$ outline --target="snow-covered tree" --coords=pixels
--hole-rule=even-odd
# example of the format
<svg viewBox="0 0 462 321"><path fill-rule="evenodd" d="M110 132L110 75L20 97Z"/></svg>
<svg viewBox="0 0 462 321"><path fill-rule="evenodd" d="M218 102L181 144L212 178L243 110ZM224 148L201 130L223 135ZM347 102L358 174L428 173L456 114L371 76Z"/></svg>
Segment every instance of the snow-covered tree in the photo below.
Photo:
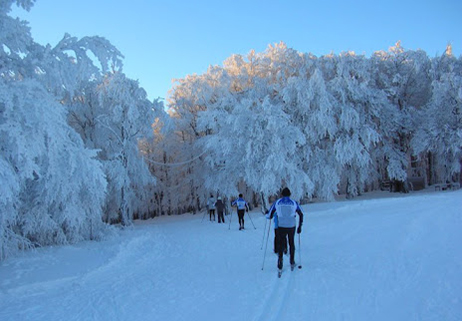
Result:
<svg viewBox="0 0 462 321"><path fill-rule="evenodd" d="M412 142L413 149L416 155L422 154L428 152L431 166L430 178L430 183L437 183L449 181L459 181L460 177L462 154L462 63L461 59L456 59L448 49L445 55L434 59L432 71L433 79L433 94L431 99L422 111L417 119L416 126L416 134Z"/></svg>
<svg viewBox="0 0 462 321"><path fill-rule="evenodd" d="M135 215L145 212L150 199L149 192L155 182L148 168L139 151L138 144L140 139L147 138L152 136L151 124L154 122L154 118L161 113L161 103L152 103L147 99L145 91L139 87L138 82L127 78L123 73L117 72L106 77L102 83L89 83L81 95L74 101L69 110L69 122L80 134L88 147L99 149L98 158L102 163L108 182L108 194L105 209L105 221L129 224Z"/></svg>
<svg viewBox="0 0 462 321"><path fill-rule="evenodd" d="M320 70L315 68L313 72L307 76L295 77L290 78L284 93L284 100L287 107L291 109L294 123L302 132L307 143L300 149L299 153L303 163L303 168L314 185L313 191L310 192L319 198L332 199L333 195L337 192L340 181L340 173L335 161L335 154L333 140L338 131L337 116L337 111L334 98L328 90L326 83Z"/></svg>
<svg viewBox="0 0 462 321"><path fill-rule="evenodd" d="M207 73L208 84L217 82L209 79L219 79L222 86L215 86L215 94L207 105L207 109L199 114L198 123L201 130L209 133L198 140L198 144L206 153L205 161L208 168L205 184L209 189L221 190L227 195L236 195L242 191L242 183L253 191L252 198L261 193L268 195L276 194L284 184L292 186L294 197L300 198L311 189L313 184L304 171L299 149L305 144L305 137L294 121L292 112L287 109L281 96L287 78L292 76L300 70L294 66L301 63L301 59L296 52L282 43L274 46L269 46L266 52L256 55L252 50L245 61L241 56L234 55L225 61L225 69L215 68Z"/></svg>
<svg viewBox="0 0 462 321"><path fill-rule="evenodd" d="M101 220L103 201L105 197L106 183L100 163L95 160L96 153L85 148L80 138L67 123L65 110L43 81L45 73L39 66L43 61L38 58L44 53L43 48L33 41L26 23L8 16L13 1L2 1L0 8L0 139L1 160L2 190L0 202L3 205L0 210L0 260L21 249L52 244L60 244L99 237L105 228ZM17 4L29 10L34 1L16 1ZM49 68L48 73L54 72Z"/></svg>
<svg viewBox="0 0 462 321"><path fill-rule="evenodd" d="M138 139L151 134L150 126L154 118L154 111L162 109L161 104L148 102L145 91L118 71L121 67L121 54L105 39L98 37L86 37L79 40L68 35L54 48L39 45L33 41L27 23L8 16L13 2L28 10L33 6L34 1L0 1L0 151L0 176L2 180L0 198L0 260L21 249L52 244L62 244L87 239L98 239L108 228L103 222L103 207L108 207L108 190L122 206L124 223L131 218L134 211L144 211L150 199L144 187L154 182L138 150ZM85 101L91 101L95 108L81 109Z"/></svg>
<svg viewBox="0 0 462 321"><path fill-rule="evenodd" d="M378 132L378 124L374 121L379 115L379 110L384 107L377 98L381 94L370 85L370 76L369 63L364 56L358 56L351 52L347 52L333 58L335 66L335 76L328 84L336 102L338 131L333 139L335 158L345 186L347 196L355 196L363 192L365 186L378 179L374 160L371 154L380 139Z"/></svg>
<svg viewBox="0 0 462 321"><path fill-rule="evenodd" d="M2 224L1 247L2 257L6 256L21 244L20 248L53 244L60 244L98 237L102 227L101 219L103 202L105 197L106 183L100 164L94 160L96 153L85 148L79 136L67 124L64 110L40 83L33 80L7 82L0 80L0 103L1 109L0 126L3 173L12 189L9 193L2 194L2 202L8 206L0 210Z"/></svg>
<svg viewBox="0 0 462 321"><path fill-rule="evenodd" d="M207 109L207 104L214 100L213 89L207 83L205 76L190 75L183 79L177 80L168 103L171 119L174 126L165 132L162 144L168 143L168 148L161 153L155 153L151 163L156 175L160 180L157 193L161 199L162 213L175 213L180 209L186 209L194 213L203 207L211 192L215 194L217 190L207 190L204 185L204 180L208 174L203 162L204 151L196 147L196 141L208 133L198 128L198 113Z"/></svg>
<svg viewBox="0 0 462 321"><path fill-rule="evenodd" d="M408 169L412 152L410 142L413 136L414 119L418 109L423 107L427 102L431 94L430 80L428 72L430 66L428 56L422 51L409 51L404 49L399 42L387 52L381 51L374 54L372 58L372 62L376 71L375 86L387 93L390 103L395 107L391 110L383 110L381 119L380 132L382 136L382 144L383 158L386 162L387 177L397 182L395 189L408 191L406 183L408 176Z"/></svg>
<svg viewBox="0 0 462 321"><path fill-rule="evenodd" d="M205 160L210 170L205 185L210 188L220 188L227 195L238 195L238 182L243 181L253 190L269 195L277 193L283 183L293 186L295 197L301 197L302 193L311 183L307 176L302 170L296 149L305 143L305 139L300 130L291 124L291 118L283 109L281 105L274 101L267 95L260 99L245 98L231 106L218 106L209 111L203 113L199 119L199 124L213 133L200 139L200 144L207 152Z"/></svg>

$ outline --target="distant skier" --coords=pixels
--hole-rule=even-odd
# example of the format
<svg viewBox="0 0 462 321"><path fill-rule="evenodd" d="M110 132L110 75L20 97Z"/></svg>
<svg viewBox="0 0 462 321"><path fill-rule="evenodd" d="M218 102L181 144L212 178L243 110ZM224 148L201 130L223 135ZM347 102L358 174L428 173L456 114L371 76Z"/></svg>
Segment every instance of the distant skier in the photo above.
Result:
<svg viewBox="0 0 462 321"><path fill-rule="evenodd" d="M221 197L218 197L216 202L215 205L217 211L218 217L218 223L225 223L224 218L225 205L222 200Z"/></svg>
<svg viewBox="0 0 462 321"><path fill-rule="evenodd" d="M238 229L240 230L244 229L244 218L245 212L247 212L249 211L249 207L247 202L243 199L243 195L241 194L239 194L239 198L232 202L231 206L237 206L237 213L238 215L240 228Z"/></svg>
<svg viewBox="0 0 462 321"><path fill-rule="evenodd" d="M207 204L209 212L210 217L210 221L212 221L212 215L213 217L213 221L215 221L215 200L212 194L211 194Z"/></svg>
<svg viewBox="0 0 462 321"><path fill-rule="evenodd" d="M278 257L277 268L282 271L283 264L283 258L284 244L288 241L290 249L290 259L291 269L293 270L295 266L295 244L294 240L296 223L296 215L299 214L299 225L297 231L300 235L304 215L298 203L290 198L291 192L287 187L282 190L282 198L275 201L271 207L266 217L271 220L274 216L277 221L277 226L276 233Z"/></svg>

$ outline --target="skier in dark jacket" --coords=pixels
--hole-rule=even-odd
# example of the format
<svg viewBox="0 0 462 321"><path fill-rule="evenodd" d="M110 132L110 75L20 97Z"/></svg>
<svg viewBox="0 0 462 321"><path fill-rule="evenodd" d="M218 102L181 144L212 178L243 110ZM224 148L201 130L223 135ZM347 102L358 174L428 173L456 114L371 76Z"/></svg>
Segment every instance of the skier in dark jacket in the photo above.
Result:
<svg viewBox="0 0 462 321"><path fill-rule="evenodd" d="M240 228L238 229L240 230L244 229L244 214L249 211L249 207L247 203L243 198L243 194L239 194L239 198L232 202L231 206L237 206L237 213L238 215Z"/></svg>
<svg viewBox="0 0 462 321"><path fill-rule="evenodd" d="M287 187L282 190L282 197L274 202L269 211L266 218L271 219L277 216L277 227L276 231L277 237L278 264L277 264L279 271L282 271L283 263L283 259L284 243L288 241L290 249L290 259L291 269L294 269L295 265L295 244L294 240L297 214L299 215L299 223L297 233L300 234L304 215L298 203L290 198L291 192Z"/></svg>
<svg viewBox="0 0 462 321"><path fill-rule="evenodd" d="M217 211L218 217L218 223L225 223L224 218L225 205L222 200L221 197L218 197L216 202L215 205Z"/></svg>

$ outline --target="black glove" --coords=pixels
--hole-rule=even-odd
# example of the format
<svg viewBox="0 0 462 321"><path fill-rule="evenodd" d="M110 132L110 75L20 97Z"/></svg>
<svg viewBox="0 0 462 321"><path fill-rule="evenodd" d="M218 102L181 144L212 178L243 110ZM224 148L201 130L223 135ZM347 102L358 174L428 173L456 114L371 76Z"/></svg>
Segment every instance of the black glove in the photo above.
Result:
<svg viewBox="0 0 462 321"><path fill-rule="evenodd" d="M301 232L301 224L297 229L297 234L300 234Z"/></svg>

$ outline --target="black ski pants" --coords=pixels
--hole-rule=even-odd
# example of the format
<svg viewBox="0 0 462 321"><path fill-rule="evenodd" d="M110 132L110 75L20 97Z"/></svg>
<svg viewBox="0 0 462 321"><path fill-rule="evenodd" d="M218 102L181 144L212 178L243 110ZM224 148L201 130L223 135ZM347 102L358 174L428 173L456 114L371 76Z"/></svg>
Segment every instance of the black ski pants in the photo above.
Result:
<svg viewBox="0 0 462 321"><path fill-rule="evenodd" d="M225 223L224 218L224 216L223 211L217 211L218 217L218 223Z"/></svg>
<svg viewBox="0 0 462 321"><path fill-rule="evenodd" d="M215 221L215 209L210 209L209 212L210 217L210 221L212 221L212 215L213 217L213 221Z"/></svg>
<svg viewBox="0 0 462 321"><path fill-rule="evenodd" d="M282 242L279 242L277 229L278 228L274 229L275 234L274 241L274 253L278 254L276 253L280 252L278 251L279 243L282 243L283 245L283 251L286 255L287 251L287 240L283 240Z"/></svg>
<svg viewBox="0 0 462 321"><path fill-rule="evenodd" d="M238 210L237 213L238 213L239 223L240 227L244 228L244 219L245 211L243 208L242 210Z"/></svg>
<svg viewBox="0 0 462 321"><path fill-rule="evenodd" d="M294 239L295 235L295 227L290 228L278 227L276 230L277 237L276 238L278 242L278 246L277 248L279 261L282 263L283 257L284 247L288 239L289 246L290 260L290 264L294 264L295 262L295 243Z"/></svg>

